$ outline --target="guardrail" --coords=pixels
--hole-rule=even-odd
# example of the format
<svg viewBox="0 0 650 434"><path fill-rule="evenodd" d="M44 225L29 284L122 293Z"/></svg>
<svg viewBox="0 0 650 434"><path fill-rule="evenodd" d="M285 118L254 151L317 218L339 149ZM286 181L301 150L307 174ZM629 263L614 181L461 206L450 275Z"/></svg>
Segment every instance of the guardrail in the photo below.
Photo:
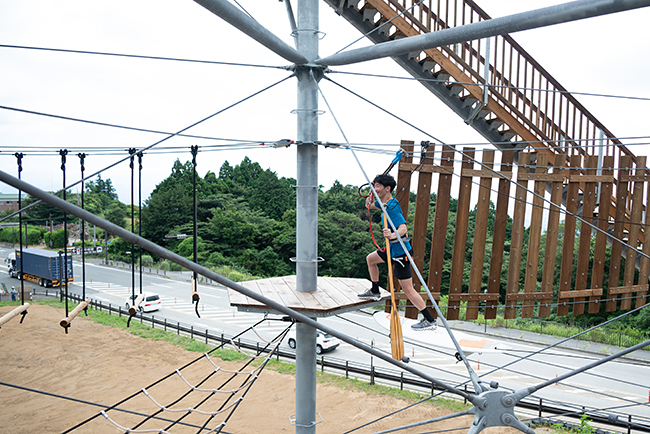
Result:
<svg viewBox="0 0 650 434"><path fill-rule="evenodd" d="M433 384L409 373L401 372L386 368L351 361L323 355L316 359L321 371L354 378L374 384L380 383L390 387L397 387L422 393L426 392L448 398L457 399L456 395L450 394L438 388ZM546 421L550 423L561 423L568 427L574 426L569 422L545 419L544 414L577 421L585 413L592 422L617 429L625 429L628 434L635 432L650 432L650 419L624 414L602 414L586 411L585 407L575 408L545 404L543 399L532 398L523 400L517 404L518 410L538 415L532 422ZM138 312L133 318L142 324L192 338L210 344L220 344L234 342L239 348L261 352L268 352L264 345L257 341L236 337L223 333L215 333L208 328L204 329L183 323ZM97 310L128 317L130 313L122 306L91 299L89 307ZM296 356L294 351L278 347L274 352L277 360L292 361ZM32 292L32 296L63 297L58 290L45 289L41 290L37 289ZM80 296L69 294L68 299L77 303L82 301ZM474 393L464 385L464 392Z"/></svg>

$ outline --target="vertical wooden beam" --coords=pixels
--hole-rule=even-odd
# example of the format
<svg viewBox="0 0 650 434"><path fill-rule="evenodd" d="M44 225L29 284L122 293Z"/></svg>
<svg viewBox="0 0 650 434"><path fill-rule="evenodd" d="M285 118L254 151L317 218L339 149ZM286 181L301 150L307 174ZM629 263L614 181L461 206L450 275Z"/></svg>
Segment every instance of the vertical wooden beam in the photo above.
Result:
<svg viewBox="0 0 650 434"><path fill-rule="evenodd" d="M628 181L621 181L621 177L629 175L629 170L632 161L630 156L621 156L619 160L619 165L617 185L615 197L617 198L616 203L616 210L612 244L610 265L608 287L615 287L619 286L620 270L622 247L622 242L623 236L627 202L628 190ZM617 310L617 303L618 295L614 294L608 294L606 306L606 311L611 312Z"/></svg>
<svg viewBox="0 0 650 434"><path fill-rule="evenodd" d="M441 292L442 273L444 261L444 255L446 244L446 240L452 180L453 179L454 151L452 147L447 146L443 146L443 150L441 162L442 167L448 169L448 173L441 173L438 179L438 187L435 210L434 223L431 244L428 284L431 292ZM437 315L436 311L433 315Z"/></svg>
<svg viewBox="0 0 650 434"><path fill-rule="evenodd" d="M511 239L507 288L507 295L519 293L519 285L522 251L527 192L528 181L520 180L516 177L514 182L517 182ZM528 166L530 163L530 153L525 153L521 152L519 155L518 168L518 173L528 173L530 170ZM514 319L516 316L516 309L517 303L516 299L506 299L505 319Z"/></svg>
<svg viewBox="0 0 650 434"><path fill-rule="evenodd" d="M412 172L410 168L404 168L400 164L398 171L397 184L394 196L398 201L403 212L404 218L408 223L409 215L410 185ZM413 141L401 140L401 149L405 152L405 156L400 160L407 165L413 162ZM391 303L389 298L385 305L385 312L390 312L391 308ZM400 288L399 284L396 277L393 278L394 288ZM408 299L407 301L407 307L409 304Z"/></svg>
<svg viewBox="0 0 650 434"><path fill-rule="evenodd" d="M546 238L546 242L542 275L542 282L541 291L552 293L553 289L557 251L559 228L560 212L563 190L566 159L566 154L558 154L556 157L556 164L552 174L560 176L559 180L552 182L551 193L551 202L557 206L550 205L549 217ZM545 318L551 315L550 300L540 301L539 310L539 318Z"/></svg>
<svg viewBox="0 0 650 434"><path fill-rule="evenodd" d="M565 219L565 224L563 238L563 246L561 264L560 279L558 293L558 299L557 316L567 316L569 309L569 298L561 298L559 293L571 290L572 282L571 283L574 257L574 243L576 224L576 219L572 215L577 214L579 182L569 182L567 188L566 207L567 213ZM581 159L580 155L573 155L570 159L570 176L579 174Z"/></svg>
<svg viewBox="0 0 650 434"><path fill-rule="evenodd" d="M408 219L411 178L412 173L411 169L403 168L401 164L398 171L397 184L394 197L397 198L406 220L408 221ZM401 140L401 149L407 154L402 158L402 162L409 164L413 162L413 141L409 141Z"/></svg>
<svg viewBox="0 0 650 434"><path fill-rule="evenodd" d="M423 270L428 220L431 197L431 190L432 172L419 172L418 179L418 187L416 199L416 206L411 244L413 249L413 257L415 266L420 270ZM427 152L421 154L420 159L421 165L433 163L434 148L432 145ZM418 312L416 307L408 305L406 309L405 314L407 318L417 318ZM421 283L418 278L414 278L414 289L419 292L421 289ZM429 298L425 295L425 299Z"/></svg>
<svg viewBox="0 0 650 434"><path fill-rule="evenodd" d="M489 216L489 210L492 180L492 172L485 171L487 176L480 179L475 227L472 254L468 292L470 294L480 294L483 274L485 254L485 248ZM478 318L479 306L479 300L472 300L467 303L466 319L473 320ZM489 168L493 168L494 164L494 151L483 151L483 164Z"/></svg>
<svg viewBox="0 0 650 434"><path fill-rule="evenodd" d="M650 183L647 183L647 189L645 209L645 224L643 227L643 243L642 252L646 255L650 255ZM641 255L639 275L639 285L646 285L650 283L650 259ZM637 299L635 306L637 307L646 304L648 289L637 292L637 294L640 298ZM650 171L645 171L646 176L650 175Z"/></svg>
<svg viewBox="0 0 650 434"><path fill-rule="evenodd" d="M490 261L490 269L487 290L489 294L496 294L500 293L503 261L503 256L507 226L509 197L511 180L502 177L499 182L492 250ZM513 172L512 167L514 151L504 151L502 154L500 172ZM496 319L498 302L486 302L485 319Z"/></svg>
<svg viewBox="0 0 650 434"><path fill-rule="evenodd" d="M592 268L592 275L590 287L593 289L603 289L602 283L604 274L607 238L606 234L608 230L610 204L613 186L611 182L602 182L600 185L600 194L598 210L598 220L597 227L601 230L596 233L596 240L594 250L594 258ZM598 313L600 309L600 302L601 296L593 295L589 297L588 313ZM614 156L605 156L603 160L603 175L612 175L612 168L614 164Z"/></svg>
<svg viewBox="0 0 650 434"><path fill-rule="evenodd" d="M462 293L462 286L465 257L471 193L472 177L465 177L461 176L460 180L458 205L456 217L456 223L450 285L447 315L448 319L455 320L459 318L460 300L451 301L452 294L458 294ZM474 152L473 148L465 148L464 153L468 156L463 158L462 169L467 169L472 170L474 166Z"/></svg>
<svg viewBox="0 0 650 434"><path fill-rule="evenodd" d="M639 234L642 216L643 200L643 193L644 181L635 181L632 194L632 207L628 240L628 244L624 274L624 282L623 286L630 286L634 285L635 271ZM637 156L635 175L645 175L646 156ZM621 305L621 310L630 310L632 303L632 299L633 293L627 293L622 296Z"/></svg>
<svg viewBox="0 0 650 434"><path fill-rule="evenodd" d="M598 182L584 182L583 196L582 221L580 227L579 248L577 261L575 290L583 290L587 289L591 247L592 233L592 228L590 225L593 221L596 191ZM593 175L597 174L598 156L586 156L584 162L586 175ZM573 315L580 315L584 313L585 303L586 297L576 297L574 300Z"/></svg>
<svg viewBox="0 0 650 434"><path fill-rule="evenodd" d="M544 205L544 199L547 180L535 181L533 203L531 218L531 224L529 230L529 239L527 259L527 264L525 274L524 292L533 294L537 289L537 277L539 265L539 254L541 238L541 230ZM535 173L540 175L548 173L548 156L545 154L537 153L536 169ZM529 318L533 317L535 300L525 300L523 303L521 318Z"/></svg>

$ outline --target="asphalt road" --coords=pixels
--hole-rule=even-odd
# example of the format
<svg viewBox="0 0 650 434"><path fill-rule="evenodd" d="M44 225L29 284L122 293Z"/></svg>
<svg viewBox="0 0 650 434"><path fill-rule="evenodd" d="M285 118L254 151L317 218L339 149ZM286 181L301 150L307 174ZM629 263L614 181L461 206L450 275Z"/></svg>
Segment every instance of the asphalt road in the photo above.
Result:
<svg viewBox="0 0 650 434"><path fill-rule="evenodd" d="M535 395L549 404L553 401L572 404L579 408L583 406L604 409L617 408L616 412L649 418L650 365L621 362L610 362L602 366L540 390ZM162 309L151 314L172 322L176 321L218 334L237 335L265 317L261 314L241 312L230 306L227 288L211 285L199 285L200 300L198 309L200 318L196 314L191 298L190 281L144 273L142 277L142 291L158 293L162 300ZM497 381L501 388L516 390L537 384L597 360L600 356L555 348L525 360L521 358L544 348L531 343L509 341L505 343L513 349L503 353L472 354L469 358L472 369L486 382ZM417 368L451 385L458 385L467 381L468 377L464 364L458 363L451 352L436 347L434 342L425 343L405 341L405 353ZM124 305L133 290L131 270L90 263L86 263L85 270L86 279L85 290L87 297L114 305ZM318 320L327 325L390 354L390 342L386 330L382 330L367 312L352 312ZM391 369L396 369L385 362L372 357L350 345L342 343L340 347L324 356ZM268 320L279 317L271 315L245 337L262 342L271 341L287 326L286 322ZM69 286L69 292L82 295L82 264L74 258L74 283ZM5 262L0 259L0 280L10 288L13 284L18 288L20 282L4 273ZM0 247L0 258L6 258L11 249ZM139 293L139 274L135 273L135 292ZM511 364L506 369L495 369ZM35 284L25 281L27 287Z"/></svg>

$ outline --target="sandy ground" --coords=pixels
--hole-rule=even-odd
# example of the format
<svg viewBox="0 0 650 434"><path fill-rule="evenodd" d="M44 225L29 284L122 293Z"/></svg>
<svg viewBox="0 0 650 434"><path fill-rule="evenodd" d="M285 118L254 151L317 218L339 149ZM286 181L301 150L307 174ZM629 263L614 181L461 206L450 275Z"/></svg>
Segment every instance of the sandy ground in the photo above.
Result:
<svg viewBox="0 0 650 434"><path fill-rule="evenodd" d="M172 425L164 420L148 421L137 429L181 433L198 432L197 425L213 428L225 421L224 433L291 433L296 431L289 418L295 413L295 377L265 369L248 390L250 375L237 375L221 389L229 391L241 390L227 394L209 392L220 387L233 375L225 370L253 370L242 362L226 362L216 358L212 362L221 368L218 372L205 357L181 371L185 379L199 389L182 398L191 389L175 371L201 356L197 353L189 352L167 343L137 337L124 330L112 328L94 323L81 317L75 319L67 336L58 323L64 316L63 311L46 306L32 305L22 325L17 317L0 328L0 381L24 387L100 404L107 407L136 394L119 408L150 414L160 409L140 391L144 386L153 399L170 409L184 409L206 400L198 409L213 413L234 403L238 405L230 417L230 409L215 415L191 414L182 421L195 426ZM98 414L103 408L0 385L0 433L47 433L62 432ZM317 409L324 421L317 425L317 433L343 433L406 406L407 402L388 397L369 395L319 383L317 390ZM446 412L427 405L419 405L398 415L353 432L361 434L370 433L439 416ZM77 433L124 433L101 415L70 432ZM403 432L410 433L466 427L471 423L471 418L465 417ZM132 427L144 418L140 416L113 410L107 413L118 425ZM185 412L165 412L157 415L165 419L176 420ZM488 433L516 433L520 431L500 427L482 431ZM11 310L15 307L0 307L0 317ZM167 379L152 387L147 386L169 375ZM466 429L451 432L464 433Z"/></svg>

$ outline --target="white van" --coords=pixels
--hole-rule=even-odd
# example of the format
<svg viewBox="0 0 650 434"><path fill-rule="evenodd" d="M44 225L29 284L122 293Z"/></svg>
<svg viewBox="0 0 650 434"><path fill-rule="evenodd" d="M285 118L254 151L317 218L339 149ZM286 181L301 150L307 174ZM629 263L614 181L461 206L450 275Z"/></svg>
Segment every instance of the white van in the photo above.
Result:
<svg viewBox="0 0 650 434"><path fill-rule="evenodd" d="M150 312L158 310L162 307L162 304L159 295L152 293L144 292L144 298L140 306L140 310L144 312ZM127 300L126 305L126 309L128 310L135 300L140 294L136 293L135 295L131 295Z"/></svg>
<svg viewBox="0 0 650 434"><path fill-rule="evenodd" d="M316 349L316 353L320 355L325 352L331 351L337 348L340 344L339 339L329 334L324 333L320 330L316 330L317 334ZM295 349L297 344L296 337L296 333L293 327L287 334L289 348Z"/></svg>

